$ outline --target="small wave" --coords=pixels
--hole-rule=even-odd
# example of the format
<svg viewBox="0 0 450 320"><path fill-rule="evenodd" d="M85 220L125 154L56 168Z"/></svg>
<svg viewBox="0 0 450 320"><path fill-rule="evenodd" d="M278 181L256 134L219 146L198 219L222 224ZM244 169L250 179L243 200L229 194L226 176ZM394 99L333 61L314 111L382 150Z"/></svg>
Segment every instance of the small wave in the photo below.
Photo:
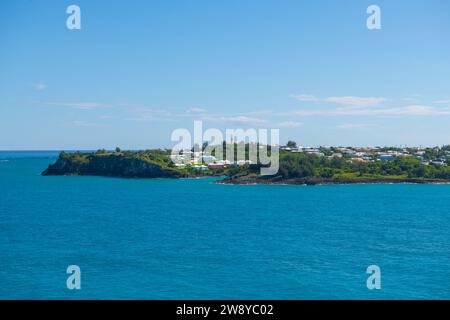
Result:
<svg viewBox="0 0 450 320"><path fill-rule="evenodd" d="M8 162L11 160L4 159L0 159L0 162Z"/></svg>

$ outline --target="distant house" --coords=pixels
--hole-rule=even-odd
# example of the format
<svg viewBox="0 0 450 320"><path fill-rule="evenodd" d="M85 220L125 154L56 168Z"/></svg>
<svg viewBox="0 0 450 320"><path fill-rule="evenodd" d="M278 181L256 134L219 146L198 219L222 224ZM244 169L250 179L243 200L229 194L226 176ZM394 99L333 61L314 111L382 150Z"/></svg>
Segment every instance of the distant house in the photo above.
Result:
<svg viewBox="0 0 450 320"><path fill-rule="evenodd" d="M212 164L208 164L208 167L211 169L219 169L224 167L226 165L223 163L210 163Z"/></svg>
<svg viewBox="0 0 450 320"><path fill-rule="evenodd" d="M446 166L446 163L443 161L432 161L431 164L441 166Z"/></svg>
<svg viewBox="0 0 450 320"><path fill-rule="evenodd" d="M249 160L239 160L235 163L239 166L243 166L249 164L253 164L253 161Z"/></svg>
<svg viewBox="0 0 450 320"><path fill-rule="evenodd" d="M175 165L174 163L175 167L180 167L181 168L186 166L186 164L182 163L175 163Z"/></svg>
<svg viewBox="0 0 450 320"><path fill-rule="evenodd" d="M343 157L342 153L334 153L330 156L333 158L342 158Z"/></svg>
<svg viewBox="0 0 450 320"><path fill-rule="evenodd" d="M299 147L298 152L303 152L303 153L315 155L320 157L324 156L324 153L320 152L320 150L316 148L310 147Z"/></svg>
<svg viewBox="0 0 450 320"><path fill-rule="evenodd" d="M365 152L356 152L355 156L360 158L364 158L365 157L369 155Z"/></svg>
<svg viewBox="0 0 450 320"><path fill-rule="evenodd" d="M208 166L202 165L196 165L192 166L193 169L197 171L205 171L209 169Z"/></svg>
<svg viewBox="0 0 450 320"><path fill-rule="evenodd" d="M201 159L202 161L203 162L209 164L217 161L217 158L213 156L207 155L203 155Z"/></svg>
<svg viewBox="0 0 450 320"><path fill-rule="evenodd" d="M324 153L320 152L308 152L308 154L310 154L320 157L324 157L325 155Z"/></svg>
<svg viewBox="0 0 450 320"><path fill-rule="evenodd" d="M379 160L384 161L390 161L395 160L395 156L391 154L383 154L379 156Z"/></svg>

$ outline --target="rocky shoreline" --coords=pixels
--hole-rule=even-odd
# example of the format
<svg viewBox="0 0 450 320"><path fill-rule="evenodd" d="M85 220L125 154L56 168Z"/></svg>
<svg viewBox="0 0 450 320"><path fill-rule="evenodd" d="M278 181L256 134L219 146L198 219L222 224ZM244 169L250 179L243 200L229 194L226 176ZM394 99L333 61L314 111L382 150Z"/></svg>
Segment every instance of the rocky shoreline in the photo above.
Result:
<svg viewBox="0 0 450 320"><path fill-rule="evenodd" d="M249 185L304 185L308 186L323 185L339 185L362 184L450 184L450 181L433 179L400 179L378 178L366 178L356 179L334 178L327 179L315 178L289 179L269 179L249 177L240 177L236 178L226 178L215 183L224 184Z"/></svg>

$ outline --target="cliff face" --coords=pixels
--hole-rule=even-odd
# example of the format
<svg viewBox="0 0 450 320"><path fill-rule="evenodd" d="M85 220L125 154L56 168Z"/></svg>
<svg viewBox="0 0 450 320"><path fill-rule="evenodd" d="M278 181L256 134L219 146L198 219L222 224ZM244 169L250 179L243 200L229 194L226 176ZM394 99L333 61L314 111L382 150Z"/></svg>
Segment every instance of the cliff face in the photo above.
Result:
<svg viewBox="0 0 450 320"><path fill-rule="evenodd" d="M142 159L111 154L111 155L104 155L88 154L90 155L81 154L67 155L61 155L55 163L50 165L41 175L81 175L104 176L132 178L177 178L182 177L182 174L176 171L158 164L149 162Z"/></svg>

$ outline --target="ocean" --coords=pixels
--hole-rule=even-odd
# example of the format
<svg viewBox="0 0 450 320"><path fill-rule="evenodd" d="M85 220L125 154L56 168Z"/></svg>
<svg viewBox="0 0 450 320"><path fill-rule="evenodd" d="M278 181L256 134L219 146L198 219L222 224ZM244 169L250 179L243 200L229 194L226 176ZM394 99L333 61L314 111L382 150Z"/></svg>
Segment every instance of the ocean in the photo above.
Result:
<svg viewBox="0 0 450 320"><path fill-rule="evenodd" d="M39 174L57 158L57 152L0 152L0 299L450 299L450 185L368 185L312 186L226 185L213 183L217 178L171 180L167 179L127 179L96 177L44 177ZM81 270L81 290L69 290L66 286L68 265L78 265ZM368 290L366 283L368 265L378 265L381 271L381 289Z"/></svg>

